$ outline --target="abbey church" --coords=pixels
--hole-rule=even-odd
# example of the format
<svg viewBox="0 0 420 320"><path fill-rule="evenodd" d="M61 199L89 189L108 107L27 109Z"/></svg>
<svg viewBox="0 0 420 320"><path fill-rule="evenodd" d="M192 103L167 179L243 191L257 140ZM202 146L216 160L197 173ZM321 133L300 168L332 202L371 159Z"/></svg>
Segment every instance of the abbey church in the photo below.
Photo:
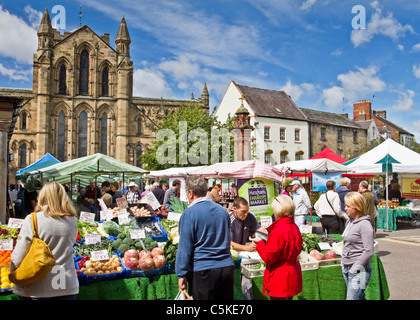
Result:
<svg viewBox="0 0 420 320"><path fill-rule="evenodd" d="M38 32L38 50L34 53L33 72L33 90L0 88L1 95L21 98L27 101L21 109L10 141L9 148L14 157L10 167L10 183L14 183L15 172L39 160L48 152L60 161L65 161L97 153L102 153L133 165L140 166L139 156L150 146L155 137L157 123L180 106L198 103L202 108L209 109L209 94L205 83L200 99L192 98L183 100L159 98L133 97L133 63L130 59L130 38L126 22L123 16L115 41L115 49L109 44L109 33L99 36L86 25L80 27L73 31L62 34L52 26L48 11L45 10Z"/></svg>

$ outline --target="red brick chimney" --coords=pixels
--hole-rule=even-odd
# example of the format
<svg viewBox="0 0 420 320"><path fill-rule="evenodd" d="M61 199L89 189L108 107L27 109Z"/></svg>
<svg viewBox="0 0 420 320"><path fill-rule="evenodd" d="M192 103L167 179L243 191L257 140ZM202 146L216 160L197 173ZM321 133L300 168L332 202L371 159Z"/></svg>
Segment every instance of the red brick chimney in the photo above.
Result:
<svg viewBox="0 0 420 320"><path fill-rule="evenodd" d="M356 121L360 121L371 120L372 111L371 107L371 103L369 99L367 100L358 100L356 104L354 104L353 116L353 120Z"/></svg>

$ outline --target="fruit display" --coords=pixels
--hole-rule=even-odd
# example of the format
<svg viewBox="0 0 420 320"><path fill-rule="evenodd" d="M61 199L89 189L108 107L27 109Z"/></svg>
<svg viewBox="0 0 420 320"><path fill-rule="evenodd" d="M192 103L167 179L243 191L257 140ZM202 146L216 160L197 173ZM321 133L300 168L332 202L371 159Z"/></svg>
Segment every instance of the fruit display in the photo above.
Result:
<svg viewBox="0 0 420 320"><path fill-rule="evenodd" d="M80 272L88 276L100 275L104 275L122 272L123 268L121 264L120 258L116 254L111 256L108 260L94 261L93 262L89 256L84 256L79 260L77 262Z"/></svg>
<svg viewBox="0 0 420 320"><path fill-rule="evenodd" d="M0 239L13 239L13 246L15 246L20 230L21 229L14 228L10 228L6 225L0 225Z"/></svg>
<svg viewBox="0 0 420 320"><path fill-rule="evenodd" d="M164 267L166 263L166 259L165 259L163 250L158 247L152 249L152 251L144 250L137 252L137 250L133 249L126 251L123 258L123 263L126 268L134 271L138 270L143 271L149 271L155 269L160 269Z"/></svg>
<svg viewBox="0 0 420 320"><path fill-rule="evenodd" d="M12 251L10 250L6 250L4 251L0 251L0 268L1 268L7 265L11 261L11 257Z"/></svg>
<svg viewBox="0 0 420 320"><path fill-rule="evenodd" d="M9 289L11 290L14 286L14 284L10 282L9 277L9 269L8 267L4 267L0 269L0 291L5 291L3 290Z"/></svg>

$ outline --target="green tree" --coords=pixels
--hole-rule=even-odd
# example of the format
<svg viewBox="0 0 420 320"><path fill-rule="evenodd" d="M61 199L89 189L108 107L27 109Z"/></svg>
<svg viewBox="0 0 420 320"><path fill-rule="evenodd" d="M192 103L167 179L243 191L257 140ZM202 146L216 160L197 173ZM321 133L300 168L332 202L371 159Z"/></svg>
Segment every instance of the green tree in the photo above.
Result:
<svg viewBox="0 0 420 320"><path fill-rule="evenodd" d="M204 165L222 161L226 161L226 154L223 154L222 150L230 150L227 161L232 161L234 156L233 149L233 137L225 135L232 129L234 121L230 114L225 124L218 121L216 117L212 117L206 110L200 108L198 104L193 104L188 106L182 106L177 109L161 122L156 129L156 137L151 146L141 157L142 162L147 170L160 170L172 167L187 167L197 165Z"/></svg>

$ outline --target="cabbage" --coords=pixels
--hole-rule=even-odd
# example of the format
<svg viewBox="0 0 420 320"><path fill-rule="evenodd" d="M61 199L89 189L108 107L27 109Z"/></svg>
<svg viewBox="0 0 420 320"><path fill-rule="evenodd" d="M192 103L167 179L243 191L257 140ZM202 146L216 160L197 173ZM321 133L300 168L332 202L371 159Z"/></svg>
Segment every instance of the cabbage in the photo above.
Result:
<svg viewBox="0 0 420 320"><path fill-rule="evenodd" d="M119 226L116 222L112 221L107 221L101 224L103 226L103 230L110 235L113 236L117 237L120 232L120 230Z"/></svg>

